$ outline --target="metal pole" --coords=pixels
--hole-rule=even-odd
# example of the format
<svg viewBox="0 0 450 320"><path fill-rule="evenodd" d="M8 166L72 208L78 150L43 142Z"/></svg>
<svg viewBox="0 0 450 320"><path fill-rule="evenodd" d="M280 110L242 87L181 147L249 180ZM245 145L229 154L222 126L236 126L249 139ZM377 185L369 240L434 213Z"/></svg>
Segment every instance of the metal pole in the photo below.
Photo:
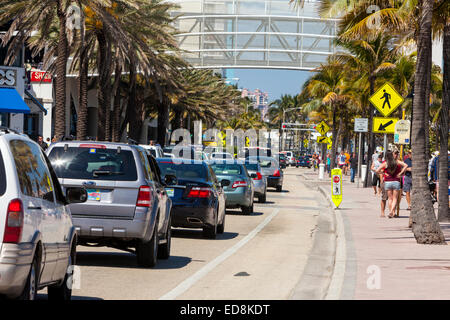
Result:
<svg viewBox="0 0 450 320"><path fill-rule="evenodd" d="M384 134L384 142L383 146L384 150L384 158L385 158L387 150L387 134Z"/></svg>
<svg viewBox="0 0 450 320"><path fill-rule="evenodd" d="M362 153L362 149L361 151L362 145L362 132L359 132L358 152L358 164L357 181L357 188L361 187L360 186L361 167Z"/></svg>

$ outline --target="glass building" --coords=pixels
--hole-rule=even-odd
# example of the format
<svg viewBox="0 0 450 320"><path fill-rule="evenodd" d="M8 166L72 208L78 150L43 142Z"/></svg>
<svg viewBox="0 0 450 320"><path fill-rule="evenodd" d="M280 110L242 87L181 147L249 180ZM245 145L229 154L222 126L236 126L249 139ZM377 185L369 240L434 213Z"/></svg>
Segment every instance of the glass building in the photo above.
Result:
<svg viewBox="0 0 450 320"><path fill-rule="evenodd" d="M195 67L216 69L225 68L249 68L311 70L317 67L336 51L333 41L335 37L338 19L323 19L318 16L318 1L308 0L302 8L289 4L289 0L172 0L181 7L173 14L179 16L175 24L181 33L177 35L181 48L190 51L183 56Z"/></svg>

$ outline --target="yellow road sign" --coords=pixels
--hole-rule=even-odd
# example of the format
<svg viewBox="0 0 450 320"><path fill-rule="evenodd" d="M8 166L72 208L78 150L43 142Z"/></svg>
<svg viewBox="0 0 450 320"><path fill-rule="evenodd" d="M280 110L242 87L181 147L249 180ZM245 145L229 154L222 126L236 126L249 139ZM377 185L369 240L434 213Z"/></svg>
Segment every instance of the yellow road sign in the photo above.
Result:
<svg viewBox="0 0 450 320"><path fill-rule="evenodd" d="M323 121L322 120L319 124L319 125L316 126L316 130L323 136L330 130L330 127Z"/></svg>
<svg viewBox="0 0 450 320"><path fill-rule="evenodd" d="M317 142L320 143L324 143L328 144L329 142L328 137L324 136L320 136L318 137L317 138Z"/></svg>
<svg viewBox="0 0 450 320"><path fill-rule="evenodd" d="M336 207L339 207L342 201L342 170L338 168L336 168L331 170L331 188L332 188L331 192L332 196L332 200Z"/></svg>
<svg viewBox="0 0 450 320"><path fill-rule="evenodd" d="M395 126L397 122L400 119L396 118L384 118L376 117L374 118L373 119L373 132L376 133L394 134L395 130Z"/></svg>
<svg viewBox="0 0 450 320"><path fill-rule="evenodd" d="M402 104L404 100L402 96L394 89L394 86L387 82L377 90L369 99L369 100L380 113L385 117L389 116L393 112Z"/></svg>

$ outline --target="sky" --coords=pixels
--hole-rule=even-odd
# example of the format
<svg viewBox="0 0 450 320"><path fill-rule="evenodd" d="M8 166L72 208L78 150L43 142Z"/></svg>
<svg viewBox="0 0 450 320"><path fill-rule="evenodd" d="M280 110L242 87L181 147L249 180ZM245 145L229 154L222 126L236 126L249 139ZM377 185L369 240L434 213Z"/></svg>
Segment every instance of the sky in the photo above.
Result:
<svg viewBox="0 0 450 320"><path fill-rule="evenodd" d="M283 94L288 94L295 95L299 93L303 84L313 73L307 71L289 70L263 69L233 69L227 73L228 77L233 79L240 78L237 80L238 88L241 89L246 88L252 91L255 89L260 89L261 91L268 92L269 96L269 103L279 98Z"/></svg>

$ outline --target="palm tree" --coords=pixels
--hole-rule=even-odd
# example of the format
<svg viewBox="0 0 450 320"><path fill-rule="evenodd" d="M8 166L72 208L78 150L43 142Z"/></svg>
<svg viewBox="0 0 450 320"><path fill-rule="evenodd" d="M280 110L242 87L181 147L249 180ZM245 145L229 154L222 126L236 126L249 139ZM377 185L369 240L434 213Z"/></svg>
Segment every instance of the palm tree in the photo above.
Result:
<svg viewBox="0 0 450 320"><path fill-rule="evenodd" d="M31 37L33 31L39 30L42 35L49 35L56 20L59 28L59 34L57 42L55 67L56 71L55 85L56 89L55 106L55 134L59 138L65 135L65 115L66 93L66 69L68 57L68 43L66 26L68 9L72 1L62 0L45 0L41 1L25 0L4 0L0 9L0 24L4 24L10 21L13 21L8 31L2 39L4 45L9 44L8 53L6 63L10 63L14 62L15 57L27 39Z"/></svg>
<svg viewBox="0 0 450 320"><path fill-rule="evenodd" d="M413 183L411 195L412 203L412 230L417 242L423 244L445 244L445 239L438 222L436 220L430 194L428 188L426 171L427 163L425 156L425 137L424 133L425 129L424 123L425 107L429 98L427 95L427 86L431 81L431 65L430 61L432 38L431 29L433 10L433 0L423 0L421 7L420 26L418 37L417 49L417 64L414 85L413 117L412 130L412 156L414 160L414 165L412 169L412 175Z"/></svg>

